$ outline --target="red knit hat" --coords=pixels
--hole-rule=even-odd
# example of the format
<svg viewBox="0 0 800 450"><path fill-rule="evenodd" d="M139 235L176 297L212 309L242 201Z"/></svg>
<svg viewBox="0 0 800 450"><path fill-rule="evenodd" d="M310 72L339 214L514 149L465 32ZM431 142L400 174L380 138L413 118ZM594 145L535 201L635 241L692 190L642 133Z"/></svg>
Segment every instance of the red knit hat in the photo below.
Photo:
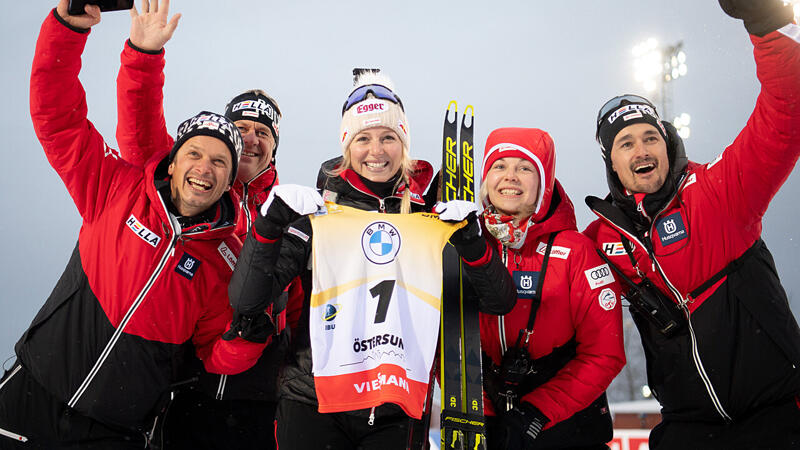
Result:
<svg viewBox="0 0 800 450"><path fill-rule="evenodd" d="M546 215L550 205L555 181L555 154L553 141L549 134L543 130L532 128L500 128L491 132L487 139L483 160L482 181L485 180L488 171L497 159L509 157L516 157L530 161L538 170L540 184L537 202L532 219L537 221Z"/></svg>

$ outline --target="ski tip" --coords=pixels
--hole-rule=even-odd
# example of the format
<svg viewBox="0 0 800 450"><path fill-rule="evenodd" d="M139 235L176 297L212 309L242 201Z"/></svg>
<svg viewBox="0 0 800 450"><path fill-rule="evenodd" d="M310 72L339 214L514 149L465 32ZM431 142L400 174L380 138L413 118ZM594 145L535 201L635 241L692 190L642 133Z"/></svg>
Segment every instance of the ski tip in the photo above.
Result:
<svg viewBox="0 0 800 450"><path fill-rule="evenodd" d="M473 105L468 105L465 109L463 113L462 120L462 125L463 129L472 129L474 122L474 109Z"/></svg>
<svg viewBox="0 0 800 450"><path fill-rule="evenodd" d="M446 121L451 124L456 122L458 113L457 108L457 102L453 99L448 105L445 116Z"/></svg>

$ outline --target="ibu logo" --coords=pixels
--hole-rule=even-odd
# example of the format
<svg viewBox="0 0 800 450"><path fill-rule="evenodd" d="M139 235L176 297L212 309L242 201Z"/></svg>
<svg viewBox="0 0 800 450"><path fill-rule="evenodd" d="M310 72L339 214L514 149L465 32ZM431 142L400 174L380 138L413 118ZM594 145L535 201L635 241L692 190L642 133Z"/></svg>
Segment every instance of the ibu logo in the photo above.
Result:
<svg viewBox="0 0 800 450"><path fill-rule="evenodd" d="M326 304L324 311L323 320L327 322L333 321L338 313L337 305L333 304L328 304L327 306Z"/></svg>
<svg viewBox="0 0 800 450"><path fill-rule="evenodd" d="M335 329L335 323L332 323L335 319L338 313L339 305L337 304L327 304L324 309L323 314L323 321L328 323L324 323L324 330L331 330Z"/></svg>
<svg viewBox="0 0 800 450"><path fill-rule="evenodd" d="M387 222L374 222L366 227L362 235L362 250L367 259L372 263L381 265L393 262L399 251L401 244L401 239L399 231L391 224Z"/></svg>
<svg viewBox="0 0 800 450"><path fill-rule="evenodd" d="M688 238L688 232L680 212L676 212L659 220L656 225L656 228L660 242L664 246L670 245Z"/></svg>

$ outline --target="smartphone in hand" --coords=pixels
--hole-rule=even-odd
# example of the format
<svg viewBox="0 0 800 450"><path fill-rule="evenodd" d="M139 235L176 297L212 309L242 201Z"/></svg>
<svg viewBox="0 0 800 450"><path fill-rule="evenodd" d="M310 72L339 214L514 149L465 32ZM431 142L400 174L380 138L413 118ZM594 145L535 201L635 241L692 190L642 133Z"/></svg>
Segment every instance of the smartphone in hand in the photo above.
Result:
<svg viewBox="0 0 800 450"><path fill-rule="evenodd" d="M99 5L101 12L120 10L130 10L133 6L133 0L69 0L68 13L70 15L80 15L85 13L85 5L90 4Z"/></svg>

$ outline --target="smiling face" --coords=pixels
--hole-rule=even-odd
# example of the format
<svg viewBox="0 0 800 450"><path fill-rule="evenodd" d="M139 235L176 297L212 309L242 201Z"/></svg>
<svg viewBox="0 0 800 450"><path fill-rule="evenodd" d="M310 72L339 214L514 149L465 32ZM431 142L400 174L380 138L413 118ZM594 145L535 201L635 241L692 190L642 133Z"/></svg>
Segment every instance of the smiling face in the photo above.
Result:
<svg viewBox="0 0 800 450"><path fill-rule="evenodd" d="M540 177L536 166L529 160L517 157L505 157L495 161L489 169L483 182L486 185L489 201L499 213L514 217L514 223L518 224L532 215L535 211L540 185Z"/></svg>
<svg viewBox="0 0 800 450"><path fill-rule="evenodd" d="M354 137L348 148L351 168L362 177L374 182L384 182L390 180L398 171L402 165L403 147L397 134L389 128L383 127L364 129Z"/></svg>
<svg viewBox="0 0 800 450"><path fill-rule="evenodd" d="M658 191L664 183L669 171L669 166L666 142L654 126L644 123L637 123L624 128L615 137L610 156L612 167L624 188L633 193L653 193Z"/></svg>
<svg viewBox="0 0 800 450"><path fill-rule="evenodd" d="M267 168L271 161L275 147L275 140L270 129L265 124L249 120L237 120L234 123L242 135L244 147L240 160L237 175L237 179L244 183L248 183L257 175Z"/></svg>
<svg viewBox="0 0 800 450"><path fill-rule="evenodd" d="M187 140L178 150L173 160L168 167L168 172L171 176L170 183L171 200L181 215L186 216L194 216L206 210L218 200L230 187L232 165L231 152L225 143L214 137L202 135L197 135Z"/></svg>

